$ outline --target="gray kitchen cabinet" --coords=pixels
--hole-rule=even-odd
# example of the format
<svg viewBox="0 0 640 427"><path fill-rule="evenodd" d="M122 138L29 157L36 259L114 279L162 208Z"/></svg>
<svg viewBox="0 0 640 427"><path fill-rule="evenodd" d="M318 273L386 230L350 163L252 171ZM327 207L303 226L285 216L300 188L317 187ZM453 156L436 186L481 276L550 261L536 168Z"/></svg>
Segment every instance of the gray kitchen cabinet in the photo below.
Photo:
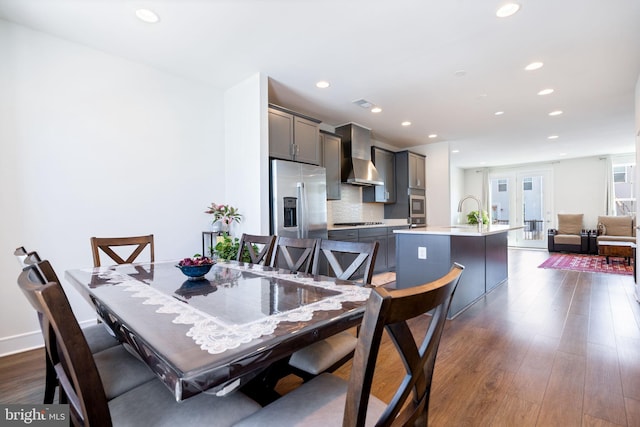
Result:
<svg viewBox="0 0 640 427"><path fill-rule="evenodd" d="M341 165L340 161L341 149L341 139L338 135L324 131L320 131L319 135L320 141L321 161L320 165L326 168L326 184L327 200L341 200Z"/></svg>
<svg viewBox="0 0 640 427"><path fill-rule="evenodd" d="M407 225L405 226L396 226L387 228L387 271L395 271L396 267L396 236L393 231L400 229L407 229L410 227Z"/></svg>
<svg viewBox="0 0 640 427"><path fill-rule="evenodd" d="M320 164L319 129L319 125L320 121L309 117L303 116L275 105L270 104L268 111L269 135L269 153L270 157L318 165Z"/></svg>
<svg viewBox="0 0 640 427"><path fill-rule="evenodd" d="M426 189L425 180L425 157L421 155L414 153L408 152L408 158L409 188L420 189Z"/></svg>
<svg viewBox="0 0 640 427"><path fill-rule="evenodd" d="M384 204L384 217L387 219L405 219L411 216L409 208L409 195L418 193L424 195L425 189L425 156L405 150L403 151L395 152L396 203Z"/></svg>
<svg viewBox="0 0 640 427"><path fill-rule="evenodd" d="M380 178L384 183L384 185L367 187L363 187L362 197L363 202L396 203L395 160L395 153L391 151L373 146L371 150L372 161L377 169Z"/></svg>
<svg viewBox="0 0 640 427"><path fill-rule="evenodd" d="M353 241L357 242L359 236L358 229L343 229L339 230L328 230L328 239L338 241Z"/></svg>
<svg viewBox="0 0 640 427"><path fill-rule="evenodd" d="M359 242L371 243L377 241L378 241L379 245L373 272L378 273L388 271L388 263L387 265L388 256L387 252L388 250L387 227L376 227L374 228L367 228L359 229Z"/></svg>

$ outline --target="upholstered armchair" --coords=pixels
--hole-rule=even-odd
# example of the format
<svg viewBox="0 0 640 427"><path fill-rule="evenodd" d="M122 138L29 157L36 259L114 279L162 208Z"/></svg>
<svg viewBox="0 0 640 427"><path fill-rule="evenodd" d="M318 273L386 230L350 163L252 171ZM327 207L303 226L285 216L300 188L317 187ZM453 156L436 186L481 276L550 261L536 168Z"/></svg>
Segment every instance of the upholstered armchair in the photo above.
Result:
<svg viewBox="0 0 640 427"><path fill-rule="evenodd" d="M635 218L631 216L599 216L598 219L597 229L593 231L590 240L590 252L594 254L598 253L598 242L605 241L616 241L636 243L636 233Z"/></svg>
<svg viewBox="0 0 640 427"><path fill-rule="evenodd" d="M558 229L548 229L548 248L549 252L564 252L585 253L589 253L589 232L583 228L583 214L558 214Z"/></svg>

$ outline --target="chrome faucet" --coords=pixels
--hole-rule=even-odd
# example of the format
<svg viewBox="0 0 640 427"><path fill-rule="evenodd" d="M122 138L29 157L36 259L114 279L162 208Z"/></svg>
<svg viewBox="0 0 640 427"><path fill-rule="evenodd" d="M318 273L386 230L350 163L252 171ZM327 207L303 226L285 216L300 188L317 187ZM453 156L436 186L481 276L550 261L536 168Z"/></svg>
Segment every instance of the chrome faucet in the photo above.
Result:
<svg viewBox="0 0 640 427"><path fill-rule="evenodd" d="M472 199L476 201L478 206L477 214L476 216L478 227L478 232L482 232L483 223L483 219L482 204L480 200L474 196L470 195L468 195L461 199L458 205L458 212L461 213L462 211L462 206L464 201L468 199Z"/></svg>

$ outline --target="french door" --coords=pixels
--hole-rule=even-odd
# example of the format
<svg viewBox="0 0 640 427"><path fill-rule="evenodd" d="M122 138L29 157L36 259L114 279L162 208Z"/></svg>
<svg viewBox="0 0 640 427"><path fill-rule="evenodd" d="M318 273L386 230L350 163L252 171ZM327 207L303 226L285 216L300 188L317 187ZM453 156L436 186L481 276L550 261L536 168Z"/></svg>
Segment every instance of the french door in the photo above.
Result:
<svg viewBox="0 0 640 427"><path fill-rule="evenodd" d="M551 202L552 174L550 170L522 170L520 171L498 172L489 174L489 184L490 216L492 223L501 224L519 225L524 227L509 233L509 245L530 248L547 248L547 230L550 223L552 209Z"/></svg>

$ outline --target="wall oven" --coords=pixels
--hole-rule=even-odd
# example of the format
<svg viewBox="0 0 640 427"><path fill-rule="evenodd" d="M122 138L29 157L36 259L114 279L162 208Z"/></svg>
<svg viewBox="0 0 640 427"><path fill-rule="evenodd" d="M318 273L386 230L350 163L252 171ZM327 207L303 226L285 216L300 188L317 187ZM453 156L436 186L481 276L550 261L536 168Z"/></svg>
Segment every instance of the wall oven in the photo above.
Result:
<svg viewBox="0 0 640 427"><path fill-rule="evenodd" d="M410 189L409 200L409 222L413 227L426 225L426 198L424 192L412 191Z"/></svg>

